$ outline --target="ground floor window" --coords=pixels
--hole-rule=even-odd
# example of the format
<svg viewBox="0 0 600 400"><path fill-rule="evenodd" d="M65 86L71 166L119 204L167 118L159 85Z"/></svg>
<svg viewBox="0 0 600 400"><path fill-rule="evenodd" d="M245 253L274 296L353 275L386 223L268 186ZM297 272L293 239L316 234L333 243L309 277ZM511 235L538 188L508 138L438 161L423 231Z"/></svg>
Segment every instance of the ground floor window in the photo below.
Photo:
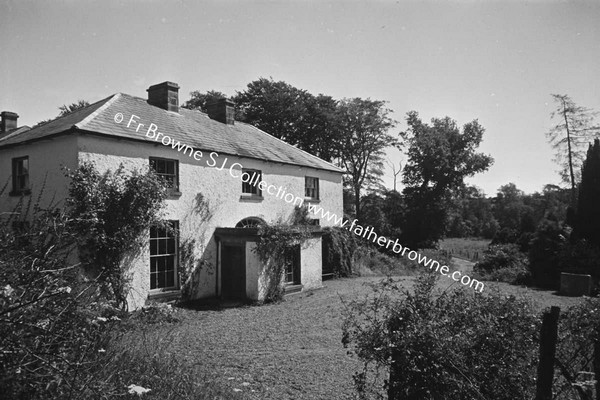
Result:
<svg viewBox="0 0 600 400"><path fill-rule="evenodd" d="M173 289L177 288L178 237L178 231L179 225L178 221L168 221L167 226L161 227L157 226L150 228L150 289Z"/></svg>
<svg viewBox="0 0 600 400"><path fill-rule="evenodd" d="M296 245L287 251L285 257L285 263L286 267L285 274L285 282L288 284L300 284L300 245Z"/></svg>

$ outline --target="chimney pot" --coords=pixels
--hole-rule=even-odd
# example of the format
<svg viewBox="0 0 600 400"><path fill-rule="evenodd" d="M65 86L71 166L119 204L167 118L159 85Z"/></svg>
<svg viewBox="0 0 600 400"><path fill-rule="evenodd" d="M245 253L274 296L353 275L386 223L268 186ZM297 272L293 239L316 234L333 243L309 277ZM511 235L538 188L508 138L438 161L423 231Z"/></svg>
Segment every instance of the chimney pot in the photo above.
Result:
<svg viewBox="0 0 600 400"><path fill-rule="evenodd" d="M19 116L19 115L13 112L5 111L4 111L0 113L1 120L0 121L0 132L6 132L13 129L17 128L17 120Z"/></svg>
<svg viewBox="0 0 600 400"><path fill-rule="evenodd" d="M178 93L179 87L177 83L167 81L151 86L147 89L148 95L148 104L159 107L168 111L178 112L179 108Z"/></svg>
<svg viewBox="0 0 600 400"><path fill-rule="evenodd" d="M228 125L234 125L235 119L235 103L229 99L223 98L211 103L206 105L208 116L212 119Z"/></svg>

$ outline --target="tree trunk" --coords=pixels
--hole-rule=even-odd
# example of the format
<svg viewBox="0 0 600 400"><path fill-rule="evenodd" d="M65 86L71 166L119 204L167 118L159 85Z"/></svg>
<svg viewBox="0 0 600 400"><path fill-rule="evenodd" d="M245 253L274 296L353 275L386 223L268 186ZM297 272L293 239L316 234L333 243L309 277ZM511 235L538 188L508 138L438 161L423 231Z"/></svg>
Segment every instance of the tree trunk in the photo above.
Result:
<svg viewBox="0 0 600 400"><path fill-rule="evenodd" d="M360 203L360 186L357 184L355 184L354 188L355 200L354 198L355 208L355 214L356 219L360 221L361 216Z"/></svg>
<svg viewBox="0 0 600 400"><path fill-rule="evenodd" d="M576 194L576 187L574 174L573 167L572 154L571 137L567 115L567 110L566 105L563 99L563 116L565 121L565 125L567 133L568 158L570 178L571 182L571 208L576 206L575 202Z"/></svg>

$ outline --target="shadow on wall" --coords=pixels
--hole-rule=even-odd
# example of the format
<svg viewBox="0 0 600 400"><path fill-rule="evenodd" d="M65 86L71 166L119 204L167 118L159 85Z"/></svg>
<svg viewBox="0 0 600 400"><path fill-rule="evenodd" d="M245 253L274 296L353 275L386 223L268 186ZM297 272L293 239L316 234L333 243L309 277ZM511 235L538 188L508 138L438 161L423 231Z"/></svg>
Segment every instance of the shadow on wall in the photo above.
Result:
<svg viewBox="0 0 600 400"><path fill-rule="evenodd" d="M182 299L187 300L196 297L194 291L200 289L202 274L207 273L213 276L216 267L212 261L214 253L206 250L211 247L216 249L216 242L211 232L208 232L209 221L214 217L215 209L211 205L208 199L201 193L197 193L190 211L186 215L184 220L186 236L180 238L180 261L179 277L182 289Z"/></svg>

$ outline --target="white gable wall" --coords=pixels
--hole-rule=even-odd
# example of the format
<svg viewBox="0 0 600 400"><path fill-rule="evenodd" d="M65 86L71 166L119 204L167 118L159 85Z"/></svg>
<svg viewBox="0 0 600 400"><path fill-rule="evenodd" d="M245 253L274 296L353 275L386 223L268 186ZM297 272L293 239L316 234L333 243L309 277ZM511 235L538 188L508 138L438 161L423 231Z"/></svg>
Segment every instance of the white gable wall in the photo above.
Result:
<svg viewBox="0 0 600 400"><path fill-rule="evenodd" d="M12 189L12 158L29 156L29 174L31 194L23 199L27 202L31 199L34 203L43 192L40 201L42 206L47 206L54 198L56 206L63 206L63 200L68 196L68 181L61 167L76 168L77 164L77 137L73 135L63 135L50 140L44 140L25 145L20 145L3 149L0 149L0 188L6 187L0 198L0 212L12 212L21 200L19 196L8 196Z"/></svg>

